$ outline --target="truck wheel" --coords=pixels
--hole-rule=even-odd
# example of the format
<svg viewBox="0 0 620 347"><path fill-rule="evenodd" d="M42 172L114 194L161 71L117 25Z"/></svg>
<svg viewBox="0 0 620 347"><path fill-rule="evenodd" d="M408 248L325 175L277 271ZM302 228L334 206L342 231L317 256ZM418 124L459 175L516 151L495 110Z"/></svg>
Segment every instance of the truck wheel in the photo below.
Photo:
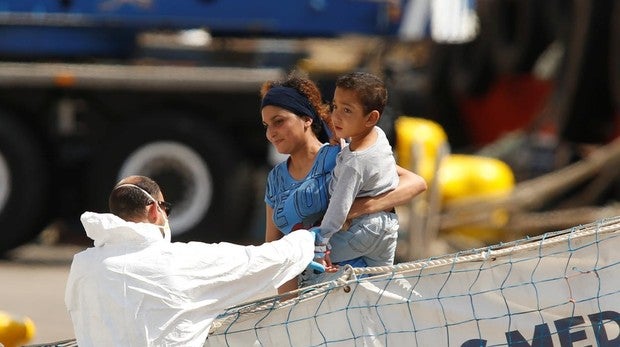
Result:
<svg viewBox="0 0 620 347"><path fill-rule="evenodd" d="M251 179L242 156L237 153L230 142L218 132L207 126L187 118L149 118L148 123L142 122L123 124L109 134L99 154L94 157L96 161L92 166L91 183L91 204L98 212L107 212L107 199L113 185L122 178L131 175L143 175L153 178L162 188L166 200L174 204L170 218L173 240L182 241L238 241L249 226L250 215L254 201Z"/></svg>
<svg viewBox="0 0 620 347"><path fill-rule="evenodd" d="M34 137L27 129L7 115L0 111L0 227L0 254L25 243L33 239L42 229L47 221L47 212L45 208L48 196L48 181L47 170L39 147Z"/></svg>

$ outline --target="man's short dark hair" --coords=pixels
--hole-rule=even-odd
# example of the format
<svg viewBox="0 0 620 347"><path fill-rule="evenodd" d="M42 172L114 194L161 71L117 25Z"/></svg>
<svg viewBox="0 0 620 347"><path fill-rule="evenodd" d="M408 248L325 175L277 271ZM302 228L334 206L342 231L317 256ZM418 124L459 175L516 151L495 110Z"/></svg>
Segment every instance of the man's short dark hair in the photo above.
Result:
<svg viewBox="0 0 620 347"><path fill-rule="evenodd" d="M128 180L125 179L116 184L109 197L108 203L110 212L125 220L133 220L142 218L144 215L144 207L153 202L152 200L137 188L130 186L121 186L124 184L132 184L141 188L155 198L160 191L159 185L153 180L144 176L134 176Z"/></svg>

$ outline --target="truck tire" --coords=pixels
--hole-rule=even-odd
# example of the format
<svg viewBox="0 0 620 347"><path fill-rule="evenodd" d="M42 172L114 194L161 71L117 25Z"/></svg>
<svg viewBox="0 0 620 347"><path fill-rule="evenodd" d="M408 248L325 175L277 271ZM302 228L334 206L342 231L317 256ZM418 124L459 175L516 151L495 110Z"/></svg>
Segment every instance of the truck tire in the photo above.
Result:
<svg viewBox="0 0 620 347"><path fill-rule="evenodd" d="M137 122L125 123L111 129L92 166L90 183L91 205L96 211L107 212L107 202L110 191L116 182L129 175L143 175L153 178L162 188L166 200L174 204L170 219L173 241L239 241L249 227L250 216L254 202L251 176L241 155L234 149L234 145L215 129L191 119L168 116L163 116Z"/></svg>
<svg viewBox="0 0 620 347"><path fill-rule="evenodd" d="M45 207L48 201L48 171L40 148L31 132L8 115L0 111L0 254L30 241L41 232L47 220L49 214Z"/></svg>

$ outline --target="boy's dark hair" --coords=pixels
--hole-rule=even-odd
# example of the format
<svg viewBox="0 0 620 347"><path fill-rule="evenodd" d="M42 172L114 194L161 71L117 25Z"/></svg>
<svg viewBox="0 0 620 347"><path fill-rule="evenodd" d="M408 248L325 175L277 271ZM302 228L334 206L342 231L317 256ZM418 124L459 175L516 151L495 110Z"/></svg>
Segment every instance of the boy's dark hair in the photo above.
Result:
<svg viewBox="0 0 620 347"><path fill-rule="evenodd" d="M154 198L160 191L160 187L155 181L148 177L142 176L136 176L135 179L130 182L119 182L114 188L110 194L108 202L109 206L109 212L125 220L130 220L139 219L144 213L144 207L153 202L144 193L135 187L127 186L117 187L125 183L129 183L139 187L146 191Z"/></svg>
<svg viewBox="0 0 620 347"><path fill-rule="evenodd" d="M387 103L387 90L383 81L378 77L370 73L364 72L351 72L338 78L336 82L336 87L339 88L355 91L363 105L365 114L367 114L376 109L381 115Z"/></svg>

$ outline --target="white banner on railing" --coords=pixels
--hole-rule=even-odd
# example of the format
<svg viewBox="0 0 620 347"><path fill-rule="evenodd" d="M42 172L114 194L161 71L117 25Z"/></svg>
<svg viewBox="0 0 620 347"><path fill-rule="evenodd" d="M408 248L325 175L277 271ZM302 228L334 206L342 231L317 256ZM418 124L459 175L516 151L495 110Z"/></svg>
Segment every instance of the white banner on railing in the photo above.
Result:
<svg viewBox="0 0 620 347"><path fill-rule="evenodd" d="M298 299L280 302L272 298L239 308L232 309L217 320L206 345L211 346L442 346L482 347L501 346L620 346L620 256L620 219L601 222L534 240L523 240L503 246L417 262L396 265L389 274L376 274L369 278L335 281L301 294Z"/></svg>

